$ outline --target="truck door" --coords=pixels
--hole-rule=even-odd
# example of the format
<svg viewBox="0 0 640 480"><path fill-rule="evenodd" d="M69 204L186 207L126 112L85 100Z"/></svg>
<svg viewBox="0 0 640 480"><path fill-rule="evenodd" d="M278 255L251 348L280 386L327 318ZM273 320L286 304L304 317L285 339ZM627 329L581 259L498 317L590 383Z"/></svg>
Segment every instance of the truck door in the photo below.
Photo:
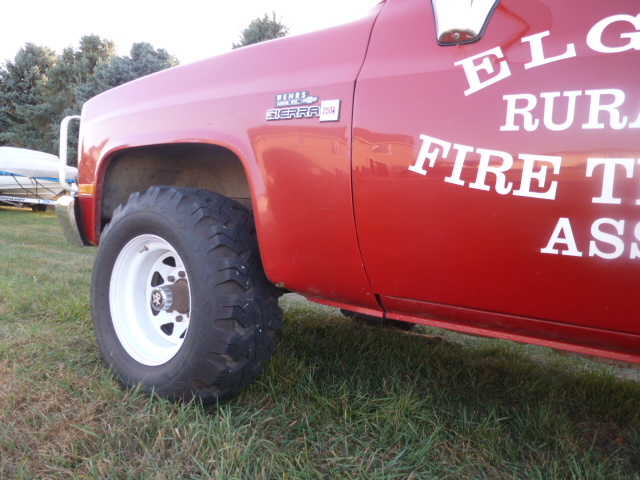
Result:
<svg viewBox="0 0 640 480"><path fill-rule="evenodd" d="M640 92L637 87L640 70L640 11L636 1L600 1L504 0L488 7L482 38L469 44L449 45L439 43L466 39L466 19L476 16L470 1L387 0L374 28L367 59L357 82L354 110L353 177L355 220L364 263L373 287L387 309L400 313L421 310L417 306L443 305L640 334L640 297L637 293L640 277Z"/></svg>

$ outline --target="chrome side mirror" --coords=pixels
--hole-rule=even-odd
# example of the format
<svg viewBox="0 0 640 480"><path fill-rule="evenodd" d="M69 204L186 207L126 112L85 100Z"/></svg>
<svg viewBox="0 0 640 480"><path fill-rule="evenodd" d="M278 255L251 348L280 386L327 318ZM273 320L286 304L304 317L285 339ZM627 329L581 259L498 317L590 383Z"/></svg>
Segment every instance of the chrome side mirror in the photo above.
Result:
<svg viewBox="0 0 640 480"><path fill-rule="evenodd" d="M474 42L480 39L492 14L500 0L431 0L435 17L437 40L440 45L455 45Z"/></svg>

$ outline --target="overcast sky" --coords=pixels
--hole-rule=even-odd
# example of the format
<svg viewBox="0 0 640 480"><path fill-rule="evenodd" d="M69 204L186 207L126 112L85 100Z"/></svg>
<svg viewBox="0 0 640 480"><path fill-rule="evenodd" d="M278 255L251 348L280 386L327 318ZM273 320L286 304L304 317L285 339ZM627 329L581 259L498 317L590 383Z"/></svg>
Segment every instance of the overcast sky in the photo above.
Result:
<svg viewBox="0 0 640 480"><path fill-rule="evenodd" d="M4 0L0 8L2 20L0 31L0 65L14 58L16 53L28 42L48 47L59 53L66 47L77 47L80 36L93 34L115 41L120 55L128 55L133 42L149 42L156 48L164 48L184 64L229 51L233 42L238 42L241 31L254 19L274 11L281 22L290 28L290 35L297 34L345 22L363 16L380 0L179 0L175 1L141 0Z"/></svg>

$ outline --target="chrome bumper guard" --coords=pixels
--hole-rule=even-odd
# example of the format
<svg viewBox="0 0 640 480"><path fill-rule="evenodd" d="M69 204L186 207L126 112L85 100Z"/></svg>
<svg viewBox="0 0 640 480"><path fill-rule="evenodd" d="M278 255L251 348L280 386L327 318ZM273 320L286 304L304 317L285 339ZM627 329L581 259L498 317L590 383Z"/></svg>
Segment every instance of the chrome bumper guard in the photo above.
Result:
<svg viewBox="0 0 640 480"><path fill-rule="evenodd" d="M65 237L68 242L75 246L80 247L90 245L83 238L78 227L76 212L76 198L70 195L66 195L59 198L56 204L55 211Z"/></svg>
<svg viewBox="0 0 640 480"><path fill-rule="evenodd" d="M80 231L77 220L78 217L76 197L74 195L78 190L77 186L67 182L66 175L68 133L69 123L74 120L80 120L80 116L69 116L64 118L61 124L60 131L59 170L59 179L61 186L71 194L60 197L57 201L55 208L56 214L63 231L65 237L68 242L75 246L86 246L90 244L85 241Z"/></svg>

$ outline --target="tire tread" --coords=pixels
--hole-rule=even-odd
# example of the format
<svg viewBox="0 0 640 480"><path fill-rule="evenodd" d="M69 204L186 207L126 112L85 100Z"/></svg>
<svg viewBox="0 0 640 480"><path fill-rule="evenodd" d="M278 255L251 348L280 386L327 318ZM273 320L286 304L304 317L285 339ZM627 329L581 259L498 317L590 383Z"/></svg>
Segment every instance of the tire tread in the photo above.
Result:
<svg viewBox="0 0 640 480"><path fill-rule="evenodd" d="M191 284L198 282L208 287L207 299L198 304L202 310L196 321L203 319L207 323L197 330L202 337L192 342L195 358L189 368L182 369L177 378L148 382L126 372L126 366L114 365L105 353L104 338L98 340L105 357L121 382L130 387L140 384L145 391L154 391L167 398L189 400L197 396L206 404L231 398L260 374L263 362L273 354L276 345L275 332L281 327L282 315L277 300L281 293L266 277L260 259L256 231L252 215L245 207L231 199L215 193L196 189L158 186L132 194L126 203L116 208L111 222L104 230L102 240L108 244L114 230L123 228L121 224L141 212L150 212L163 216L188 235L191 252L203 265L197 278L190 277ZM104 321L99 311L98 318L94 315L94 322Z"/></svg>

